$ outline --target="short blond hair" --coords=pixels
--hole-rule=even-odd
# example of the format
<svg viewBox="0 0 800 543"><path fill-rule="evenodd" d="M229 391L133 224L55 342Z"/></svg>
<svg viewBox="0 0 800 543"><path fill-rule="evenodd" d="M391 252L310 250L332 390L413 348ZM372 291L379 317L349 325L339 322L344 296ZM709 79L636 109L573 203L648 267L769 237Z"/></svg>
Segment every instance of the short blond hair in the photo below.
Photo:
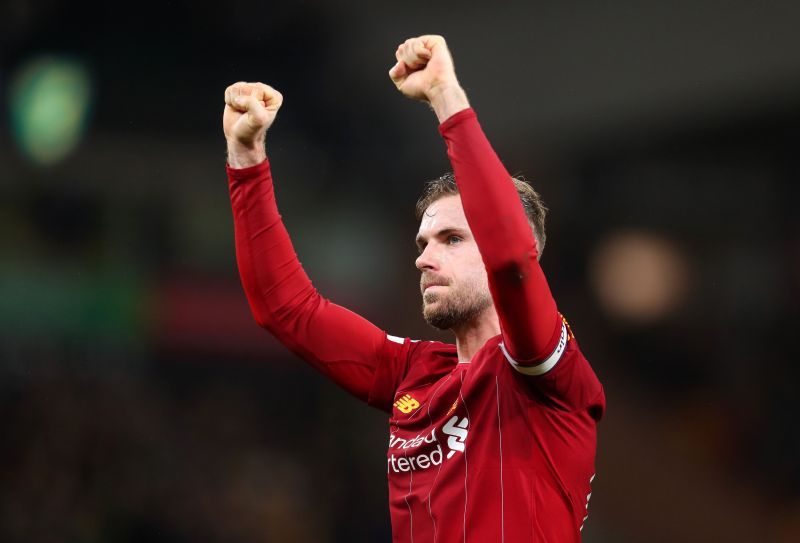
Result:
<svg viewBox="0 0 800 543"><path fill-rule="evenodd" d="M536 239L538 254L540 258L546 242L545 221L548 210L541 197L523 177L510 177L518 193L521 202ZM421 220L425 211L432 203L445 196L458 195L459 191L453 172L448 172L438 178L431 180L426 183L422 194L416 204L416 216L417 222Z"/></svg>

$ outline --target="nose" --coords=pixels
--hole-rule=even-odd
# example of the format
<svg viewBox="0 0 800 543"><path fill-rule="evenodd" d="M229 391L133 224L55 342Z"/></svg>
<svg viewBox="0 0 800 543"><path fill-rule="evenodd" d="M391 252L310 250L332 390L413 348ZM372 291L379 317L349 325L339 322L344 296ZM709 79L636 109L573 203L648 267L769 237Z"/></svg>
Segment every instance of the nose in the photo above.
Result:
<svg viewBox="0 0 800 543"><path fill-rule="evenodd" d="M438 259L436 258L435 251L433 247L434 243L429 243L415 261L416 268L421 271L426 270L434 270L438 269Z"/></svg>

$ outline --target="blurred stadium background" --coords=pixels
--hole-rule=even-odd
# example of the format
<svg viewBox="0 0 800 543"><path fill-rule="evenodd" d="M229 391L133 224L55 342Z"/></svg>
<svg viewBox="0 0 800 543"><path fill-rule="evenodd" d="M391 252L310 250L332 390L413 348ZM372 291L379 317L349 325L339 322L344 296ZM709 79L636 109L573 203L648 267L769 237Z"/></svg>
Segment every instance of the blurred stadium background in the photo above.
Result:
<svg viewBox="0 0 800 543"><path fill-rule="evenodd" d="M449 168L432 113L398 96L386 75L396 44L411 35L436 31L449 38L459 75L494 145L512 173L524 172L552 208L543 264L559 304L606 388L609 410L601 425L598 470L584 539L587 543L800 541L800 431L796 415L800 376L800 240L798 131L800 116L800 3L693 0L669 2L381 2L308 0L282 3L232 0L214 5L183 1L118 3L4 0L0 11L0 542L389 542L385 471L386 419L328 384L258 329L250 315L235 268L221 120L223 89L235 80L263 80L281 90L287 99L268 140L281 210L302 261L322 294L365 315L392 334L436 338L420 318L412 208L423 182Z"/></svg>

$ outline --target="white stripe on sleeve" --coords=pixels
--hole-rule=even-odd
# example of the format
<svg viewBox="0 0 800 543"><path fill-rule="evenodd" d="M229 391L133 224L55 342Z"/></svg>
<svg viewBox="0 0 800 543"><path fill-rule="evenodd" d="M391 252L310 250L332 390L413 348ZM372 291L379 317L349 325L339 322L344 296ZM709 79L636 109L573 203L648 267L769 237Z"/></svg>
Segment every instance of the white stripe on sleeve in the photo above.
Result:
<svg viewBox="0 0 800 543"><path fill-rule="evenodd" d="M561 335L558 343L555 349L551 355L539 364L531 366L521 365L512 358L501 341L499 345L505 357L515 370L523 374L531 376L539 376L548 372L556 366L566 348L568 336L566 325L562 323Z"/></svg>

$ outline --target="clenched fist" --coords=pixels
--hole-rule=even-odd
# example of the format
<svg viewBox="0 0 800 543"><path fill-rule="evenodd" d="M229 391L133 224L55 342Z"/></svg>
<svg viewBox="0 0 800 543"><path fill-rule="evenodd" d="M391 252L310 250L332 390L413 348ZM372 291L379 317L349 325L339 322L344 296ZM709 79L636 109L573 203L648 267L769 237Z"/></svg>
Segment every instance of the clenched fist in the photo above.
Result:
<svg viewBox="0 0 800 543"><path fill-rule="evenodd" d="M397 63L389 70L389 75L399 91L409 98L429 102L441 122L456 112L469 107L466 96L457 79L452 58L444 38L437 35L424 35L419 37L411 38L399 45L395 53Z"/></svg>
<svg viewBox="0 0 800 543"><path fill-rule="evenodd" d="M228 143L229 164L233 167L240 168L254 165L263 161L266 157L263 143L268 129L274 121L283 100L282 94L264 83L252 83L238 82L228 87L225 92L225 107L223 117L223 130Z"/></svg>

